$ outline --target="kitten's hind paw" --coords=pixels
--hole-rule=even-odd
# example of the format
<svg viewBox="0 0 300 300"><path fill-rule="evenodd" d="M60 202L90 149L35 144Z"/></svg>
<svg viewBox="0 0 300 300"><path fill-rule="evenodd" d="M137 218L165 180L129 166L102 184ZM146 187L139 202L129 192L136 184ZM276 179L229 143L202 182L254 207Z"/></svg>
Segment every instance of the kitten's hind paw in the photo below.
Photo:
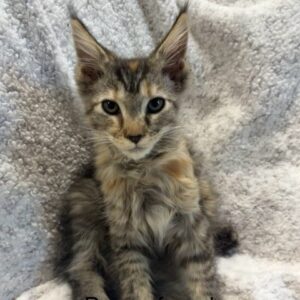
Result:
<svg viewBox="0 0 300 300"><path fill-rule="evenodd" d="M237 249L239 245L237 232L235 230L231 225L227 225L227 226L217 228L217 229L214 236L214 241L216 254L222 256L231 256L237 252Z"/></svg>

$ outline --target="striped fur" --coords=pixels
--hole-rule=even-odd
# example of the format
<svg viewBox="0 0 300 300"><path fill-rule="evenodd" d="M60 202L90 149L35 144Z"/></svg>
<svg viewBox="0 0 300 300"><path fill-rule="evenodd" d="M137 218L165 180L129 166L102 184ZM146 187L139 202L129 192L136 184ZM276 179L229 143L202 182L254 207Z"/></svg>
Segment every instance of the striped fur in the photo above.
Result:
<svg viewBox="0 0 300 300"><path fill-rule="evenodd" d="M66 252L62 272L73 287L73 300L82 300L88 297L95 297L99 300L115 299L126 300L153 300L162 297L169 300L201 300L220 299L217 283L215 266L214 233L216 214L216 202L209 185L201 176L195 158L177 124L178 109L185 85L187 72L184 58L187 44L187 11L183 9L166 37L148 58L124 60L119 58L98 43L79 20L73 18L72 23L75 45L78 57L76 76L78 87L86 108L86 119L93 138L95 175L92 179L83 179L72 187L67 199L65 234ZM163 97L167 103L158 114L147 114L147 104L152 97ZM119 114L109 115L103 111L102 102L104 98L114 101L119 105ZM142 136L137 146L128 140L128 136Z"/></svg>

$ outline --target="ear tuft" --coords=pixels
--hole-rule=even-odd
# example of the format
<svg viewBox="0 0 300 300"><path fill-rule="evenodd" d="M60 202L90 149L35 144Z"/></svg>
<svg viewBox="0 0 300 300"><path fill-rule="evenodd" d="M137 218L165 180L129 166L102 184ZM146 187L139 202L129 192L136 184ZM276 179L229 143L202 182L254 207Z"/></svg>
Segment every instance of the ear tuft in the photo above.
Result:
<svg viewBox="0 0 300 300"><path fill-rule="evenodd" d="M106 62L111 59L112 55L108 50L98 44L98 43L85 26L77 17L72 17L71 22L74 42L78 60L77 67L77 80L80 82L92 82L96 81L103 72L102 70L105 63Z"/></svg>
<svg viewBox="0 0 300 300"><path fill-rule="evenodd" d="M185 56L187 48L188 36L188 24L187 5L182 8L182 9L171 29L158 47L155 51L155 57L163 61L163 65L162 72L168 75L170 79L176 83L177 85L182 84L186 76L185 67Z"/></svg>

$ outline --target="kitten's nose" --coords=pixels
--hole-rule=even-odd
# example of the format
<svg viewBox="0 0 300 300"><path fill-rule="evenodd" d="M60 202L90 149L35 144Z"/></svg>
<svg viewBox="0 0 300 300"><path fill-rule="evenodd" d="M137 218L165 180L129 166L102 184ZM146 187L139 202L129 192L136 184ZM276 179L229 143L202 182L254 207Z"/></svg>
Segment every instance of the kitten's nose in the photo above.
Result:
<svg viewBox="0 0 300 300"><path fill-rule="evenodd" d="M126 137L131 141L136 144L140 141L143 136L141 135L130 135Z"/></svg>

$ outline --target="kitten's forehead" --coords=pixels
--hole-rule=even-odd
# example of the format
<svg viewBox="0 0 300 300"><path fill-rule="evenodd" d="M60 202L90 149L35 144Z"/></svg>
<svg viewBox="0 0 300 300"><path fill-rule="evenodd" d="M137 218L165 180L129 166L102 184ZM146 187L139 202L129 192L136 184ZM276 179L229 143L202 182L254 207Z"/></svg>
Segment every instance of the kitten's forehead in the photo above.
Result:
<svg viewBox="0 0 300 300"><path fill-rule="evenodd" d="M145 78L145 77L149 70L149 67L147 62L146 59L131 59L127 60L121 60L117 63L116 68L116 74L118 79L123 85L125 90L130 93L135 94L139 92L141 83Z"/></svg>

